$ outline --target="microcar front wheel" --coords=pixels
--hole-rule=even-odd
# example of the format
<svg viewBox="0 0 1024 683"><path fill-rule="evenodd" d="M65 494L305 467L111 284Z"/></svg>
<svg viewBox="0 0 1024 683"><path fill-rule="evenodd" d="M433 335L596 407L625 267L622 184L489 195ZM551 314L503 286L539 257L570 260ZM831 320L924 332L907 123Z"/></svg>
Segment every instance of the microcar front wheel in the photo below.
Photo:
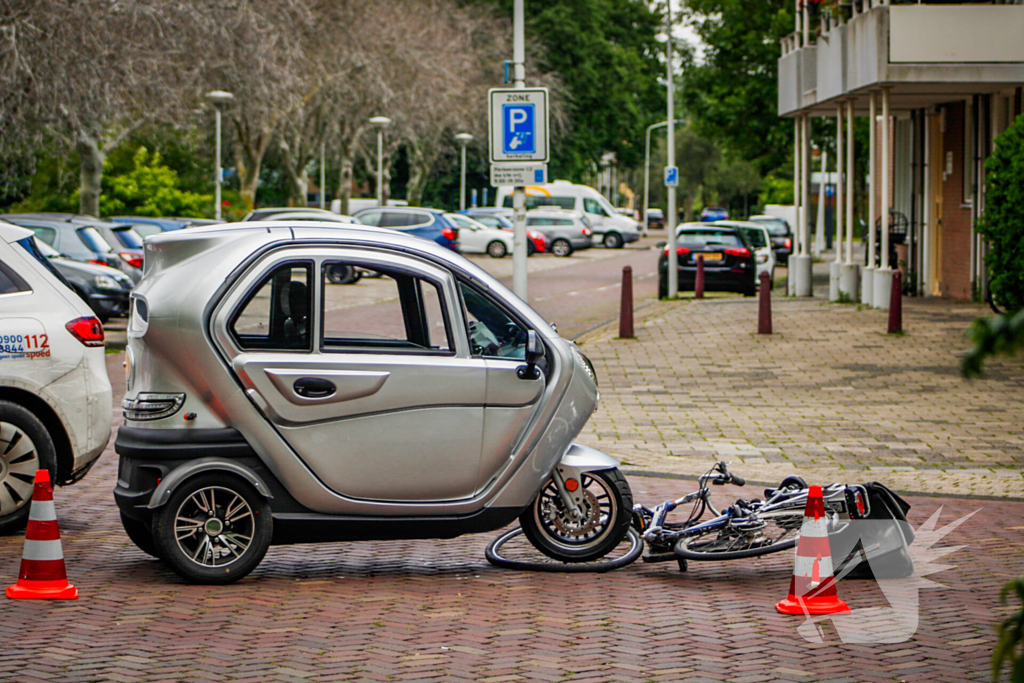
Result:
<svg viewBox="0 0 1024 683"><path fill-rule="evenodd" d="M581 514L578 518L572 516L565 506L553 478L547 481L534 501L520 516L520 523L526 536L535 548L549 557L565 562L587 562L599 559L611 551L622 541L629 529L633 502L628 482L618 469L584 473L576 489L582 492L582 502L579 506Z"/></svg>
<svg viewBox="0 0 1024 683"><path fill-rule="evenodd" d="M153 530L154 540L160 555L179 576L192 583L211 584L225 584L238 581L252 571L261 561L270 545L273 524L269 504L251 485L234 476L212 472L192 478L180 486L154 517Z"/></svg>

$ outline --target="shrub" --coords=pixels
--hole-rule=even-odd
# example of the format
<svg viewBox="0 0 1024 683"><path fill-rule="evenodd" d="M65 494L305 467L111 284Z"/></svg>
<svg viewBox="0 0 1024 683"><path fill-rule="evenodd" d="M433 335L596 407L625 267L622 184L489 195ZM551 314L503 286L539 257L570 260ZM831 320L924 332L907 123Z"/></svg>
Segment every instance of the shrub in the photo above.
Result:
<svg viewBox="0 0 1024 683"><path fill-rule="evenodd" d="M996 304L1010 312L1024 310L1024 114L995 139L995 150L984 165L987 171L985 212L978 224L978 230L989 240L990 250L985 259L989 274L991 293Z"/></svg>

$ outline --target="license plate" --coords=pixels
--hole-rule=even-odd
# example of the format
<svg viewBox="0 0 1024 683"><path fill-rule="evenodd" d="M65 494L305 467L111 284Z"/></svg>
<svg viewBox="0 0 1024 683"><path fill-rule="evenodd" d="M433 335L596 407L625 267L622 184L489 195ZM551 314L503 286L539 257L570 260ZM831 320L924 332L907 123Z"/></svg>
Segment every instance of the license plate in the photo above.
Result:
<svg viewBox="0 0 1024 683"><path fill-rule="evenodd" d="M721 261L724 256L720 253L704 253L703 257L705 261ZM694 255L694 260L696 261L698 255Z"/></svg>

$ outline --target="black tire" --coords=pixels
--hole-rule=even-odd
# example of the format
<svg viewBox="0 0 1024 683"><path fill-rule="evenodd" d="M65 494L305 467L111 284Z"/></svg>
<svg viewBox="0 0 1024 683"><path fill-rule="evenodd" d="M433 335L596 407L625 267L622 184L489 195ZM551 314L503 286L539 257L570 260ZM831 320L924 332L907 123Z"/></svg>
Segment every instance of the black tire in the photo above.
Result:
<svg viewBox="0 0 1024 683"><path fill-rule="evenodd" d="M752 289L746 289L742 292L744 297L753 297L757 295L757 289L756 287Z"/></svg>
<svg viewBox="0 0 1024 683"><path fill-rule="evenodd" d="M493 258L504 258L507 253L507 248L504 243L498 240L494 240L488 244L486 250L488 255Z"/></svg>
<svg viewBox="0 0 1024 683"><path fill-rule="evenodd" d="M787 488L808 489L808 485L804 479L797 475L790 475L783 479L778 488L780 489Z"/></svg>
<svg viewBox="0 0 1024 683"><path fill-rule="evenodd" d="M345 285L357 283L362 274L354 267L349 265L333 265L328 267L326 275L329 282L333 284Z"/></svg>
<svg viewBox="0 0 1024 683"><path fill-rule="evenodd" d="M527 253L528 257L535 254L537 250L535 245L533 241L528 239L527 244Z"/></svg>
<svg viewBox="0 0 1024 683"><path fill-rule="evenodd" d="M557 257L570 257L575 250L569 241L563 238L558 238L552 242L550 251Z"/></svg>
<svg viewBox="0 0 1024 683"><path fill-rule="evenodd" d="M604 235L603 242L604 247L610 249L621 249L624 245L624 241L621 235L615 232L609 232Z"/></svg>
<svg viewBox="0 0 1024 683"><path fill-rule="evenodd" d="M676 556L687 560L700 561L722 561L758 557L794 548L798 540L799 530L803 520L803 510L796 510L790 515L772 517L766 524L765 529L770 531L759 539L747 536L739 537L731 537L727 532L731 527L719 527L710 529L703 533L683 537L678 540L674 548Z"/></svg>
<svg viewBox="0 0 1024 683"><path fill-rule="evenodd" d="M159 553L156 547L150 526L140 521L131 518L121 513L120 517L122 525L127 535L137 548L143 552L155 558L160 559Z"/></svg>
<svg viewBox="0 0 1024 683"><path fill-rule="evenodd" d="M268 501L245 481L233 475L221 472L208 472L187 480L174 491L167 503L156 512L152 526L156 548L160 555L180 577L192 583L217 585L232 583L246 576L260 563L271 543L273 523ZM212 517L199 504L199 497L213 497ZM239 497L247 507L228 519L226 513L235 509ZM215 517L220 523L220 533L215 536L210 533L210 522ZM235 553L237 557L218 565L218 555L225 556L223 551ZM231 547L234 540L249 538L249 544L243 548L235 544L240 553ZM188 518L198 525L191 535L179 535L189 527ZM193 549L197 558L202 551L203 563L192 558ZM219 502L216 495L224 495Z"/></svg>
<svg viewBox="0 0 1024 683"><path fill-rule="evenodd" d="M659 299L663 299L667 298L668 294L667 274L663 272L659 272L658 287L658 295Z"/></svg>
<svg viewBox="0 0 1024 683"><path fill-rule="evenodd" d="M25 527L29 514L36 469L48 469L52 481L56 481L56 453L54 443L44 424L30 411L19 404L8 401L0 401L0 536L15 533Z"/></svg>
<svg viewBox="0 0 1024 683"><path fill-rule="evenodd" d="M543 520L542 508L550 505L562 510L561 500L558 496L553 480L549 479L534 500L520 516L519 521L524 533L533 546L548 557L564 562L590 562L601 558L614 549L624 538L630 527L633 502L631 491L625 478L618 469L585 473L580 483L583 490L600 492L594 497L600 510L598 517L608 517L595 525L596 532L579 537L560 536L550 520Z"/></svg>

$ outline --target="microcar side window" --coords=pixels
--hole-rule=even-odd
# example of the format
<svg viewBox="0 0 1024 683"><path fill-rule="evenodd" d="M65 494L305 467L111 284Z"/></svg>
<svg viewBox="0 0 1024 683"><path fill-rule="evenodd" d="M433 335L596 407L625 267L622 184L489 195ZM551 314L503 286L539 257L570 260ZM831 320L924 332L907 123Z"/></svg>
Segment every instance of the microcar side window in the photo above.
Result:
<svg viewBox="0 0 1024 683"><path fill-rule="evenodd" d="M288 263L279 266L269 273L253 290L231 320L229 328L239 347L245 350L264 350L311 351L312 303L311 299L312 263Z"/></svg>
<svg viewBox="0 0 1024 683"><path fill-rule="evenodd" d="M453 355L452 337L442 291L437 284L406 272L348 262L324 262L321 279L322 283L323 319L321 349L326 351L389 353L395 352L429 353L445 355ZM359 267L367 275L358 286L332 284L331 280L339 281L344 270Z"/></svg>
<svg viewBox="0 0 1024 683"><path fill-rule="evenodd" d="M470 345L473 355L479 356L521 360L525 360L525 348L527 337L527 330L507 314L494 302L468 285L459 282L460 290L465 306Z"/></svg>

